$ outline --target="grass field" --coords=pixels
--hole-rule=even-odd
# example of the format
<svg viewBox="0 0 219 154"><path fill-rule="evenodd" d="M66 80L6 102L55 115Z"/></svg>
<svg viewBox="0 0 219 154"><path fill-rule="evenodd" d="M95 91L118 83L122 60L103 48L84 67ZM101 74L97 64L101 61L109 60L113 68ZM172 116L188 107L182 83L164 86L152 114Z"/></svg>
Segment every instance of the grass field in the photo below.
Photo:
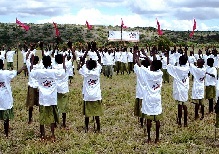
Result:
<svg viewBox="0 0 219 154"><path fill-rule="evenodd" d="M163 84L162 91L162 96L163 118L161 121L160 140L162 141L158 144L149 144L145 143L147 136L144 135L144 132L139 123L137 118L133 116L133 112L135 97L135 89L136 79L135 74L127 75L114 75L112 80L101 75L101 85L104 108L104 116L100 117L101 123L101 133L98 134L94 133L93 126L93 122L90 122L89 132L85 133L83 128L84 126L84 118L82 114L82 96L81 92L82 86L82 78L76 70L76 74L70 87L70 99L69 103L70 111L67 115L67 124L70 128L70 130L59 129L60 125L55 130L57 140L54 144L49 141L41 142L39 138L39 125L38 118L39 114L37 106L34 109L33 123L28 126L28 113L25 105L27 89L27 78L25 78L23 73L16 77L11 84L13 91L15 118L10 121L10 135L8 139L4 137L3 123L0 126L0 153L58 153L62 154L65 153L132 153L177 153L177 154L184 153L219 153L219 140L214 140L215 136L214 131L215 114L207 115L208 107L207 101L205 101L205 118L201 121L194 121L194 104L188 103L188 128L178 128L176 121L177 107L172 97L172 81L168 84ZM151 137L154 142L155 137L155 123L153 123ZM49 127L47 127L46 134L50 135ZM19 55L19 59L21 60L21 55ZM191 81L189 85L193 85Z"/></svg>

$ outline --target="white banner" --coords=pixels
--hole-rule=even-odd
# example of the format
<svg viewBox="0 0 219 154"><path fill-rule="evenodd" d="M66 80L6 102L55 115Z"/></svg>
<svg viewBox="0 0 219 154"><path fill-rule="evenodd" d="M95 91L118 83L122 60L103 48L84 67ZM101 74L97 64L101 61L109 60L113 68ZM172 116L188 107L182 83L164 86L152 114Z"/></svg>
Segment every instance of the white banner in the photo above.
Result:
<svg viewBox="0 0 219 154"><path fill-rule="evenodd" d="M126 31L122 31L122 41L138 42L139 40L139 31L132 32ZM121 41L121 31L109 31L108 38L109 41Z"/></svg>

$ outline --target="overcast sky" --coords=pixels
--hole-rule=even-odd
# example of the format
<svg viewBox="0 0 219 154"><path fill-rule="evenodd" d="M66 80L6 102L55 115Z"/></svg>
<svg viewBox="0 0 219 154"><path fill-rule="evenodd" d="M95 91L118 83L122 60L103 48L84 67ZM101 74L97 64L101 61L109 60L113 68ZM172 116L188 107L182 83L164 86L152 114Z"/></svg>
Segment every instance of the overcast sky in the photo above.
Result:
<svg viewBox="0 0 219 154"><path fill-rule="evenodd" d="M84 26L86 20L92 25L111 25L113 26L121 24L121 18L123 18L124 24L129 27L137 27L135 26L146 27L151 26L156 28L156 18L160 21L161 29L178 30L192 30L193 20L195 17L197 24L197 30L201 31L204 30L212 30L219 31L219 0L10 0L0 0L0 22L7 23L15 23L16 16L21 22L30 23L42 23L55 22L58 24L83 24Z"/></svg>

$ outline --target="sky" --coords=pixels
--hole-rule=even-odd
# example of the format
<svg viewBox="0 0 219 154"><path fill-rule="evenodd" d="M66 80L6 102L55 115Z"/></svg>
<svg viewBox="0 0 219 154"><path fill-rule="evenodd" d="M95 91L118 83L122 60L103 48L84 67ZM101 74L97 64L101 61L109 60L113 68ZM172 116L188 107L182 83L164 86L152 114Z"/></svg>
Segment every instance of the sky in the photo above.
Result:
<svg viewBox="0 0 219 154"><path fill-rule="evenodd" d="M0 23L15 23L16 18L22 22L39 24L56 22L58 24L76 24L85 25L86 20L92 25L110 25L115 26L121 24L121 18L122 18L125 26L132 27L156 27L156 19L158 20L163 30L185 31L192 30L193 24L193 20L196 19L198 31L219 31L219 0L10 0L0 0Z"/></svg>

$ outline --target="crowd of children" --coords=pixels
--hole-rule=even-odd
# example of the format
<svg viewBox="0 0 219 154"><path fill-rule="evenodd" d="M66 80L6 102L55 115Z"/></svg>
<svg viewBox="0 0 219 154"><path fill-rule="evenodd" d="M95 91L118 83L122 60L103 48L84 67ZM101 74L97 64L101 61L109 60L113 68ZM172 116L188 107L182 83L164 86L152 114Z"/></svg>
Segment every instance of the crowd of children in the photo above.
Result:
<svg viewBox="0 0 219 154"><path fill-rule="evenodd" d="M17 71L13 71L13 56L16 52L8 48L6 51L4 46L0 51L0 119L4 121L4 127L6 136L8 136L9 126L9 119L13 118L13 101L10 81L23 70L26 71L25 76L28 76L28 87L26 103L28 110L28 122L30 125L32 121L33 107L38 106L39 110L40 136L42 140L46 140L45 129L45 125L50 125L51 129L51 140L55 142L55 135L54 131L59 121L59 115L62 114L62 122L61 127L67 130L66 119L66 114L68 113L69 97L69 84L74 74L74 67L73 63L76 59L78 73L83 77L83 86L82 90L83 98L83 113L85 117L85 132L88 132L89 118L93 116L96 121L97 127L96 131L100 132L100 118L103 114L103 109L100 82L100 77L101 73L107 77L112 78L114 71L117 75L121 74L134 72L136 75L136 99L134 105L134 115L140 118L141 127L144 127L144 118L148 136L148 142L151 142L151 133L152 121L156 122L156 136L155 143L159 142L160 119L162 121L162 103L161 96L162 84L170 84L170 75L173 79L173 97L178 106L177 122L179 127L182 127L182 116L184 127L188 127L188 111L187 106L189 97L189 76L192 76L193 83L191 100L195 105L195 119L199 119L199 109L201 106L201 121L204 117L204 107L205 109L204 99L209 100L209 113L213 112L216 99L216 95L219 62L218 64L219 57L216 49L206 49L206 55L199 49L198 54L194 54L194 49L187 55L188 49L186 46L183 50L181 47L170 50L162 48L160 52L154 47L150 50L143 48L139 50L138 46L136 45L128 51L127 47L121 48L98 48L95 42L88 43L85 47L81 47L76 50L70 41L60 51L57 44L52 47L49 45L45 46L44 42L39 42L38 45L42 54L42 61L36 54L35 44L21 46L21 52L23 56L23 67ZM219 110L216 104L215 108L216 114L216 127L219 127ZM7 70L4 70L4 60L7 61Z"/></svg>

